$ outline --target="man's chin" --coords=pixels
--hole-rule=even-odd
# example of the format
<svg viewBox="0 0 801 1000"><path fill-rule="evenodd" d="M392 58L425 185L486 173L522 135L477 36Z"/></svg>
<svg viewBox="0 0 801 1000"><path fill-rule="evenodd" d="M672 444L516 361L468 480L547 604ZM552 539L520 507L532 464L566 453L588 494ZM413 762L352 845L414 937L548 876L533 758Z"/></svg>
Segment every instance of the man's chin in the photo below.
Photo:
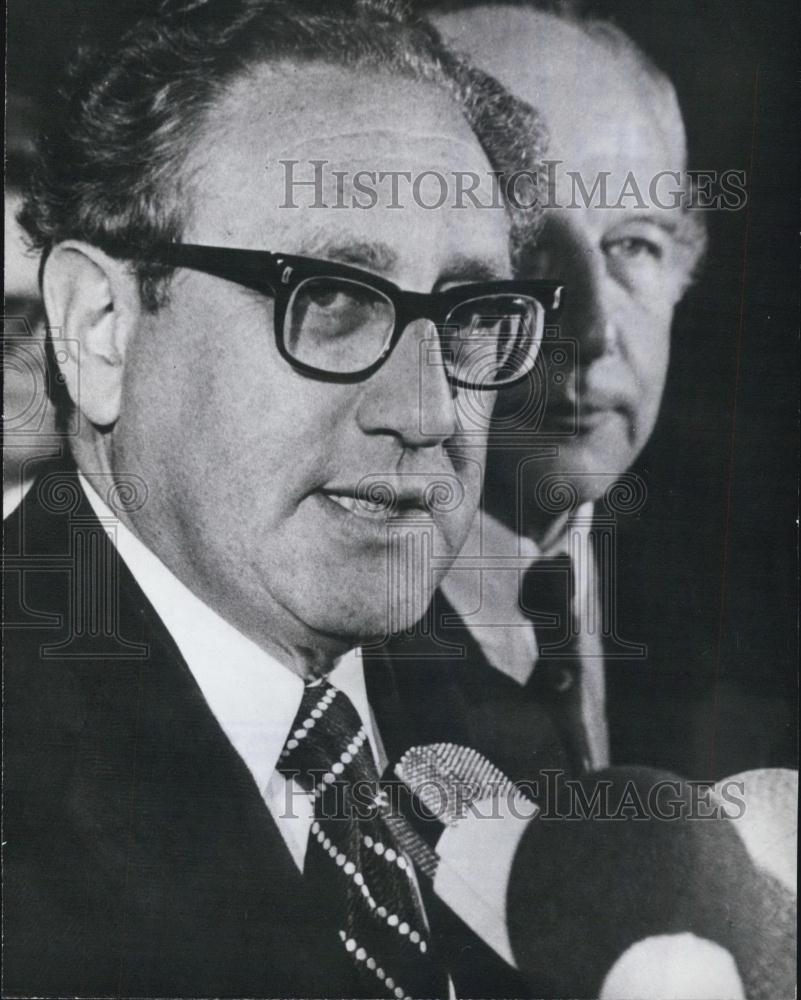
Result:
<svg viewBox="0 0 801 1000"><path fill-rule="evenodd" d="M302 615L307 625L322 638L349 647L379 643L391 636L413 631L426 613L433 597L433 589L429 586L424 587L400 577L391 587L386 585L371 592L365 590L360 601L347 601L348 591L339 591L333 601L329 598L324 605L309 606L308 615Z"/></svg>
<svg viewBox="0 0 801 1000"><path fill-rule="evenodd" d="M564 497L567 502L569 493L571 505L577 506L600 499L614 482L631 466L637 453L629 441L618 436L607 436L587 434L561 445L558 460L539 468L535 465L531 472L537 472L536 498L544 508Z"/></svg>

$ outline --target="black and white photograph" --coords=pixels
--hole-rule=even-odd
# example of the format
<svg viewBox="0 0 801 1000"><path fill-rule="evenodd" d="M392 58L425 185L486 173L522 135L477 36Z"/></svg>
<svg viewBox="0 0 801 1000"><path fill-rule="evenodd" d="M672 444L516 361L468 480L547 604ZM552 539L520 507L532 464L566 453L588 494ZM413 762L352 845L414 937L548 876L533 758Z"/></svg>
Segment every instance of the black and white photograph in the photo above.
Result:
<svg viewBox="0 0 801 1000"><path fill-rule="evenodd" d="M795 1000L797 987L798 659L801 11L789 0L7 0L3 364L3 608L2 997L9 998L504 1000Z"/></svg>

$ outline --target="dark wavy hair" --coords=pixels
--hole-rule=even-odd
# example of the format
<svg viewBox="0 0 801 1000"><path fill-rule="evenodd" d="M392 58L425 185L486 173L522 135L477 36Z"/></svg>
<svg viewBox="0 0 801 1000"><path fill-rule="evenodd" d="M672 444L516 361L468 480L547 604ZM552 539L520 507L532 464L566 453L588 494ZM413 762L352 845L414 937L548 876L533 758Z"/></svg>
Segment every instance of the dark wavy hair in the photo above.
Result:
<svg viewBox="0 0 801 1000"><path fill-rule="evenodd" d="M160 241L180 239L189 209L181 168L206 117L227 86L254 65L282 60L323 63L389 73L442 88L457 102L495 170L506 176L518 170L536 171L543 150L544 128L534 109L512 96L493 79L444 47L436 30L395 0L172 0L139 5L136 19L127 18L115 37L82 48L68 69L59 104L41 139L39 157L19 219L34 246L46 254L53 245L70 238L86 241L114 256L132 259L145 308L156 311L164 301L170 271L148 261L148 250ZM529 241L542 213L510 208L515 244Z"/></svg>

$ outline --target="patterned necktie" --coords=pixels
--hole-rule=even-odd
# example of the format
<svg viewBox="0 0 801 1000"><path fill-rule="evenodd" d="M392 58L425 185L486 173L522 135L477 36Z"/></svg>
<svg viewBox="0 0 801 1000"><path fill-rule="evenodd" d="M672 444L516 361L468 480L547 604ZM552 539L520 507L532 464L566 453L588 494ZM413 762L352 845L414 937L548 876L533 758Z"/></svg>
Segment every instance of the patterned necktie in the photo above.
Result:
<svg viewBox="0 0 801 1000"><path fill-rule="evenodd" d="M304 879L321 908L327 910L333 930L353 963L354 991L368 997L429 998L447 996L447 978L431 955L427 929L414 878L413 868L381 814L386 807L367 734L353 705L343 693L324 680L306 685L301 705L277 767L286 778L292 777L314 797L314 817L304 865Z"/></svg>
<svg viewBox="0 0 801 1000"><path fill-rule="evenodd" d="M589 762L588 748L581 709L581 664L578 623L574 614L576 587L572 561L568 555L539 559L524 574L520 590L520 606L534 626L538 649L538 658L528 689L532 695L542 700L558 728L573 765L577 771L586 770Z"/></svg>

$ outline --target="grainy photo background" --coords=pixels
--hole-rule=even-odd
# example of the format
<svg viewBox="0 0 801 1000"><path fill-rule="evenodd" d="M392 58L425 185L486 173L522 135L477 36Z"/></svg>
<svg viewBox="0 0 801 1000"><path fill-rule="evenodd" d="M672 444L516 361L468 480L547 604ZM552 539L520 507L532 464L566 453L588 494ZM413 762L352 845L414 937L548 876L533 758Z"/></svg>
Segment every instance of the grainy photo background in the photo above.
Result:
<svg viewBox="0 0 801 1000"><path fill-rule="evenodd" d="M748 204L742 211L710 213L710 249L697 285L678 308L668 385L657 430L634 469L647 484L648 500L641 511L622 523L618 577L621 635L649 646L645 662L610 664L612 755L616 761L662 766L690 776L716 777L759 766L796 766L798 359L799 292L798 235L799 94L797 85L799 18L794 0L599 0L586 6L617 21L674 80L687 127L691 168L713 171L744 170L748 179ZM114 0L10 0L8 12L8 87L13 93L27 97L45 113L64 57L84 32L97 35L117 29L122 14Z"/></svg>

